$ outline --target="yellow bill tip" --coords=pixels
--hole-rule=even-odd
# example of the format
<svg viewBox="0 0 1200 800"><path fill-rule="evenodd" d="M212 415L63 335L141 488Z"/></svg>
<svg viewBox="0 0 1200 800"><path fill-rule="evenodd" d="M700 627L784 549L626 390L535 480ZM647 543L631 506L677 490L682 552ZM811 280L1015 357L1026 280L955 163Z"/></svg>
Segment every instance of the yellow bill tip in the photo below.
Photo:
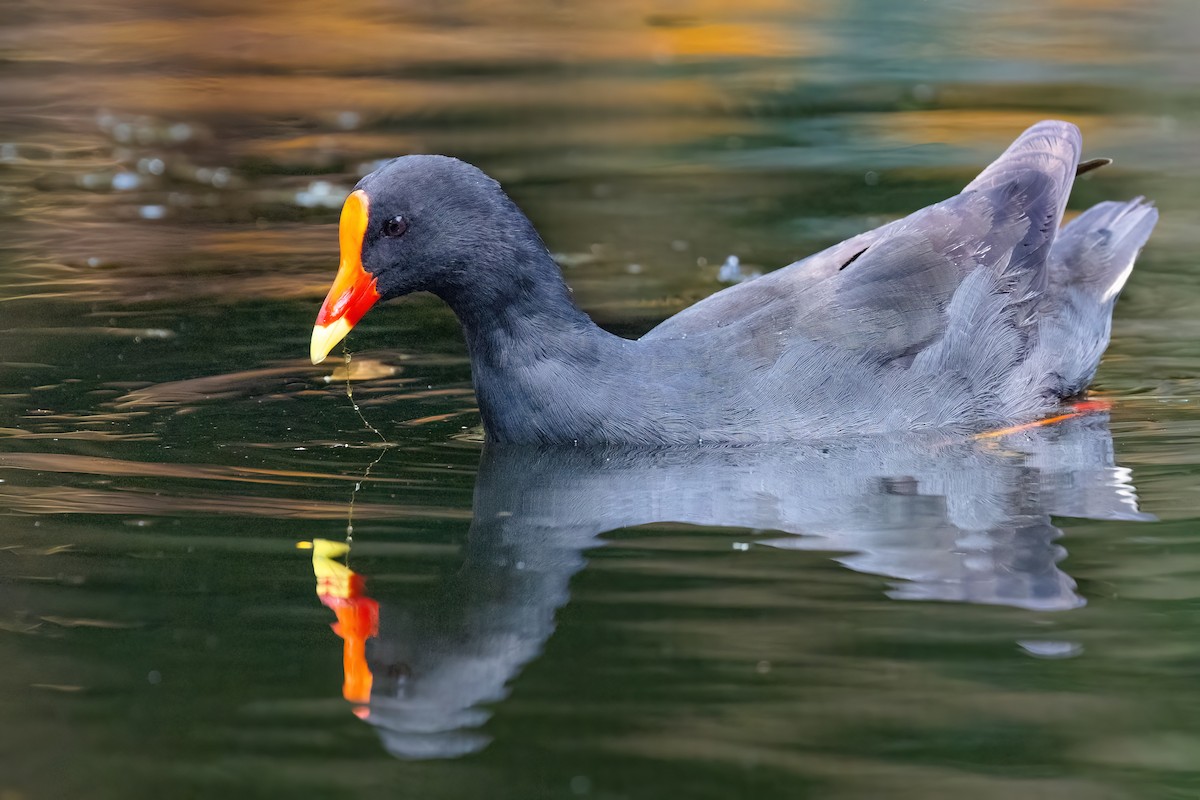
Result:
<svg viewBox="0 0 1200 800"><path fill-rule="evenodd" d="M323 362L332 348L346 336L353 327L345 318L339 318L326 325L316 325L313 330L310 347L310 358L314 365Z"/></svg>

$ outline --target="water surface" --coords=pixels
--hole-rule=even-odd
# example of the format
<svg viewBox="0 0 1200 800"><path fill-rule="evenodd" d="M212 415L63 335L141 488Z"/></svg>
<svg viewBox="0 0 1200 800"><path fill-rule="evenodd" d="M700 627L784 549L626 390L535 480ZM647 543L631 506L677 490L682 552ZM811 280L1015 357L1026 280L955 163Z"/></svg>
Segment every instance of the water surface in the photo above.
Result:
<svg viewBox="0 0 1200 800"><path fill-rule="evenodd" d="M1176 798L1200 793L1198 514L1200 364L1197 117L1200 77L1193 46L1200 14L1191 2L805 2L413 3L261 4L201 0L133 6L15 2L0 30L0 653L0 797L249 797ZM1083 128L1086 154L1117 159L1078 184L1070 209L1144 193L1158 202L1163 219L1121 299L1095 405L1052 425L971 442L934 437L771 449L659 451L482 448L462 336L450 312L426 297L377 308L351 336L352 363L307 364L309 330L336 263L336 213L348 189L379 160L408 152L453 153L495 174L535 221L584 307L604 326L632 337L721 285L720 266L736 255L744 272L768 270L955 192L1029 122L1068 117ZM355 486L350 554L296 544L345 540ZM348 376L363 415L391 446L367 429L345 395Z"/></svg>

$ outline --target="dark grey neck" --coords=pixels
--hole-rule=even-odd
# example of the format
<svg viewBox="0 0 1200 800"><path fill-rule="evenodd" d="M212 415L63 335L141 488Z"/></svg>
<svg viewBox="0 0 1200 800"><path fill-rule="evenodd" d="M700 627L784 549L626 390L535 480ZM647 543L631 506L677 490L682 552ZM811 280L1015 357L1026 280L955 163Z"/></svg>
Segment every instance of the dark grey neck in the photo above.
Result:
<svg viewBox="0 0 1200 800"><path fill-rule="evenodd" d="M453 285L434 290L452 309L464 326L469 342L474 343L480 336L489 341L496 332L511 336L532 331L543 331L542 336L597 328L590 318L576 306L556 264L546 250L538 251L532 248L499 251L483 263L465 265L460 274L464 277Z"/></svg>
<svg viewBox="0 0 1200 800"><path fill-rule="evenodd" d="M628 341L603 331L575 304L555 262L538 239L526 240L521 247L503 247L489 253L485 262L468 265L457 273L464 278L435 292L451 306L463 326L471 358L474 384L488 438L498 441L569 441L588 427L596 384L608 382Z"/></svg>

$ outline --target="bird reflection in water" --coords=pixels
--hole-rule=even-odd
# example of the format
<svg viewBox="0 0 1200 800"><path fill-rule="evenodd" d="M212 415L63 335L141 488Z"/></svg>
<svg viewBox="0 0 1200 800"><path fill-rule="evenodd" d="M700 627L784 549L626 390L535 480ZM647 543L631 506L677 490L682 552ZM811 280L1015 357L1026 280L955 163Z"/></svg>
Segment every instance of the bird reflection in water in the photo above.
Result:
<svg viewBox="0 0 1200 800"><path fill-rule="evenodd" d="M1058 567L1065 554L1052 515L1107 520L1142 520L1128 470L1116 465L1105 405L1081 405L1039 426L1024 426L970 439L912 436L812 445L729 448L532 447L486 446L475 485L473 515L459 570L410 604L379 606L361 594L362 580L328 555L344 552L344 544L313 558L318 577L345 594L322 593L322 600L340 616L336 630L345 638L348 700L371 707L367 718L391 753L403 759L451 758L482 750L491 741L482 728L523 667L539 656L554 631L557 612L569 601L569 584L605 531L664 522L779 532L757 540L760 545L828 552L850 569L889 578L891 598L995 605L1058 612L1084 604L1073 579ZM365 652L375 683L359 654Z"/></svg>

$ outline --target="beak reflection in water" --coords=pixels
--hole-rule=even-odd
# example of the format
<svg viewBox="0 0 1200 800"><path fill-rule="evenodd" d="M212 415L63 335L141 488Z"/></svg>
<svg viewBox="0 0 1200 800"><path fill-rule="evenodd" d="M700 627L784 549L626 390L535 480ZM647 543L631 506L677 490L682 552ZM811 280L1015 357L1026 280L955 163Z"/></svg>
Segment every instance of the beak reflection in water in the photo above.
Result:
<svg viewBox="0 0 1200 800"><path fill-rule="evenodd" d="M337 559L348 554L350 547L348 543L321 539L297 543L298 549L312 549L312 566L316 581L316 592L322 603L334 611L338 621L331 624L332 630L343 639L344 698L353 704L355 715L365 720L370 714L369 704L373 678L366 659L366 641L378 635L379 605L377 601L365 595L365 579Z"/></svg>

